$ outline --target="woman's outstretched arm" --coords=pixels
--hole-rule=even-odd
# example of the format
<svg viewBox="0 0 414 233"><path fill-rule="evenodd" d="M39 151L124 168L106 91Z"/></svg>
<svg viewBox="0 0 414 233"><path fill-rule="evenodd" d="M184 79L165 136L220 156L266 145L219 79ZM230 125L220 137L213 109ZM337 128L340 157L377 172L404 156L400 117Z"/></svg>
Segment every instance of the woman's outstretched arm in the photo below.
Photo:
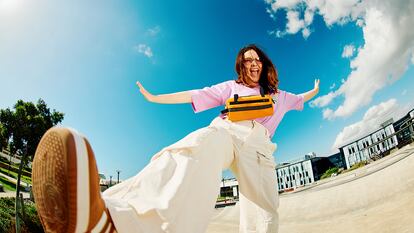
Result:
<svg viewBox="0 0 414 233"><path fill-rule="evenodd" d="M320 81L319 79L315 79L314 84L314 88L310 91L301 94L304 98L304 102L305 102L311 99L317 94L318 94L319 90L319 85Z"/></svg>
<svg viewBox="0 0 414 233"><path fill-rule="evenodd" d="M138 80L136 83L139 88L139 89L142 94L148 101L156 103L171 104L187 103L191 103L192 102L191 95L191 91L186 91L168 94L156 95L154 95L147 91Z"/></svg>

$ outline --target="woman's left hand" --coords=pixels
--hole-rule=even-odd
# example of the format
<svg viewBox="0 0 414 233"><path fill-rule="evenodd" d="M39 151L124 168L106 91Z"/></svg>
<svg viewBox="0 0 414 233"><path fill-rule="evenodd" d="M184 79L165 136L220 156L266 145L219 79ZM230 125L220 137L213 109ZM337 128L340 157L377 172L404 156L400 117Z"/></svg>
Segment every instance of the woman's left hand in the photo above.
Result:
<svg viewBox="0 0 414 233"><path fill-rule="evenodd" d="M315 79L314 84L314 89L318 94L319 90L319 86L320 80L319 79Z"/></svg>

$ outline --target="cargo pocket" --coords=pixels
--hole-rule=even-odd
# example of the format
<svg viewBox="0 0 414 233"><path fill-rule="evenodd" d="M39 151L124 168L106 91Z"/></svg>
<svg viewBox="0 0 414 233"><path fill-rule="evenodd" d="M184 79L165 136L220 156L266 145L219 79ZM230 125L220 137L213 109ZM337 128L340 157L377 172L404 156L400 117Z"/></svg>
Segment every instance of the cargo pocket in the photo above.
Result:
<svg viewBox="0 0 414 233"><path fill-rule="evenodd" d="M257 160L260 165L263 166L275 168L276 167L276 163L275 163L273 155L259 151L256 151Z"/></svg>

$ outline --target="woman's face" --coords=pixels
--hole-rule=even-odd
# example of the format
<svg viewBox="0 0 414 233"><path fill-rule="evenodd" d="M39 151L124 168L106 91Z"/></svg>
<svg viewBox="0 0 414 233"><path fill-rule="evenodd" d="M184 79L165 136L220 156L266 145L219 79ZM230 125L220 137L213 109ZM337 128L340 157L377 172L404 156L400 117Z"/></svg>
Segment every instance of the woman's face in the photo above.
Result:
<svg viewBox="0 0 414 233"><path fill-rule="evenodd" d="M262 63L259 56L258 55L255 50L251 49L250 49L243 54L244 61L243 63L245 70L250 82L253 82L250 84L254 84L258 85L262 68Z"/></svg>

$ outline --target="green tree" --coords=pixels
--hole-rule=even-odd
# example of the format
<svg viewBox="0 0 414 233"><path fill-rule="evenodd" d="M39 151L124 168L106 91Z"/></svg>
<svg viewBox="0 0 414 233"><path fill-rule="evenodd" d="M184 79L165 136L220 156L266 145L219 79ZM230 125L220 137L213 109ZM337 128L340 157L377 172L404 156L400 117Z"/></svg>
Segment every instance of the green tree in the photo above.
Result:
<svg viewBox="0 0 414 233"><path fill-rule="evenodd" d="M21 156L26 155L28 160L32 161L37 146L43 134L50 128L61 122L64 118L64 114L56 111L55 110L51 111L43 100L39 98L37 104L30 102L26 102L22 100L18 100L14 106L14 110L10 110L9 108L0 110L0 150L7 147L12 155L17 155ZM29 161L24 161L25 163Z"/></svg>
<svg viewBox="0 0 414 233"><path fill-rule="evenodd" d="M4 110L0 110L0 147L1 151L6 146L9 150L11 155L20 155L20 164L16 187L16 201L15 205L16 217L16 232L20 232L21 228L21 221L24 215L22 213L24 210L24 203L19 200L21 171L28 161L32 161L38 144L43 134L50 128L61 122L64 118L64 114L53 110L52 113L43 100L39 98L37 104L30 102L26 102L22 100L18 100L14 107L14 111L8 108ZM10 155L9 169L10 171L11 157Z"/></svg>

